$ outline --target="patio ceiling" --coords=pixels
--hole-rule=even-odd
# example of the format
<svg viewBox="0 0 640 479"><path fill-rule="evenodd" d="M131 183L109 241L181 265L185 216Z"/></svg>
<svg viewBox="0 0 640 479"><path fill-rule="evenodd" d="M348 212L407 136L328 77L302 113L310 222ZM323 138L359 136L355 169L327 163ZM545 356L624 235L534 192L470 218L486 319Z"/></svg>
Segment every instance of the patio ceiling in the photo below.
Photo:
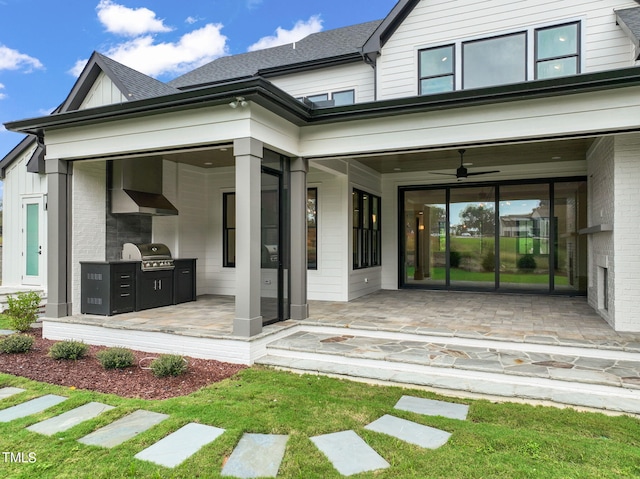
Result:
<svg viewBox="0 0 640 479"><path fill-rule="evenodd" d="M466 147L464 158L465 165L481 169L506 165L550 163L550 170L553 163L579 161L585 161L587 151L593 142L594 138L582 138L578 139L545 141L518 144L500 145L481 147ZM459 166L460 157L457 148L449 149L371 154L365 154L352 158L380 173L417 172L423 171L454 170Z"/></svg>

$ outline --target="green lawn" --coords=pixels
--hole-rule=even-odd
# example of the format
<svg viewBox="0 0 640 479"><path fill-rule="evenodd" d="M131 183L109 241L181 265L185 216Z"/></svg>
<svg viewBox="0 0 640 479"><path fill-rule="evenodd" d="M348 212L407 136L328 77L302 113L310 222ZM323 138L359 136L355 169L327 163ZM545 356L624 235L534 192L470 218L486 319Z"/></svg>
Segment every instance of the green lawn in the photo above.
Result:
<svg viewBox="0 0 640 479"><path fill-rule="evenodd" d="M0 329L12 329L11 326L10 321L8 316L3 314L0 314Z"/></svg>
<svg viewBox="0 0 640 479"><path fill-rule="evenodd" d="M581 413L572 410L514 404L498 404L484 400L464 400L471 405L467 421L425 416L392 409L403 394L444 399L428 392L370 385L323 377L280 372L256 367L245 370L232 379L210 386L188 396L161 401L137 400L44 384L0 373L0 387L13 386L25 388L28 392L0 401L0 407L4 408L43 394L51 393L69 396L68 400L44 413L0 425L0 451L35 453L36 463L0 463L1 478L218 478L223 463L244 432L290 434L279 478L341 478L310 440L309 436L353 429L392 465L388 470L354 476L360 478L510 478L600 478L640 477L640 419L624 416L612 417L597 413ZM132 458L136 453L188 422L198 422L227 429L224 434L175 469L167 469ZM170 419L111 450L77 443L78 438L138 408L170 414ZM446 445L436 450L425 450L385 435L366 430L364 426L385 414L390 414L451 432L452 436ZM26 426L90 401L101 401L117 407L99 417L51 438L24 430Z"/></svg>

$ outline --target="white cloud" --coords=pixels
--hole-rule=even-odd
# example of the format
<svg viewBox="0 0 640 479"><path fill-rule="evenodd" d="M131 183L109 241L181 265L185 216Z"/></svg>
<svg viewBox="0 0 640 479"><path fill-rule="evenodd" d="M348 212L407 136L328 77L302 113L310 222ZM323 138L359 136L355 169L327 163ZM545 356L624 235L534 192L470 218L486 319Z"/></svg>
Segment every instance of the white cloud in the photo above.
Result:
<svg viewBox="0 0 640 479"><path fill-rule="evenodd" d="M310 34L318 32L322 30L322 21L319 15L314 15L306 21L300 20L296 23L292 29L288 30L278 27L275 35L263 37L257 42L248 47L248 51L254 51L286 44L298 41Z"/></svg>
<svg viewBox="0 0 640 479"><path fill-rule="evenodd" d="M133 37L150 33L165 32L173 30L164 24L163 20L156 17L156 13L146 8L140 8L134 9L115 3L111 0L101 0L96 8L100 22L106 27L107 31L116 34Z"/></svg>
<svg viewBox="0 0 640 479"><path fill-rule="evenodd" d="M4 93L0 91L0 101L8 96ZM0 90L4 89L5 87L5 85L1 83L0 84Z"/></svg>
<svg viewBox="0 0 640 479"><path fill-rule="evenodd" d="M185 23L192 25L202 20L202 18L198 17L189 16L185 19Z"/></svg>
<svg viewBox="0 0 640 479"><path fill-rule="evenodd" d="M177 74L186 72L211 61L227 53L227 37L221 34L222 24L208 24L201 28L184 35L176 42L154 43L154 38L148 34L117 45L105 52L106 56L145 74L156 77L165 74ZM78 77L88 60L79 60L68 73Z"/></svg>
<svg viewBox="0 0 640 479"><path fill-rule="evenodd" d="M250 10L256 8L263 3L263 0L246 0L246 7Z"/></svg>
<svg viewBox="0 0 640 479"><path fill-rule="evenodd" d="M23 69L28 72L30 72L34 69L40 69L44 68L43 64L38 59L22 53L16 50L12 49L0 44L0 70L14 70Z"/></svg>

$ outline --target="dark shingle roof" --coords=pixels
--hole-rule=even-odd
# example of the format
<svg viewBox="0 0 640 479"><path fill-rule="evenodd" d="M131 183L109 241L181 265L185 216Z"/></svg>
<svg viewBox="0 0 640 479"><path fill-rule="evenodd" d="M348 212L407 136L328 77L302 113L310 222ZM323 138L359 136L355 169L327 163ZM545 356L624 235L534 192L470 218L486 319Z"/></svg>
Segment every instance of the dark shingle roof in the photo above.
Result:
<svg viewBox="0 0 640 479"><path fill-rule="evenodd" d="M119 81L124 89L123 93L128 96L130 100L139 100L161 96L179 92L176 88L172 87L167 84L146 75L126 66L99 53L96 53L97 56L111 72L114 75L109 75L109 72L105 72L114 80Z"/></svg>
<svg viewBox="0 0 640 479"><path fill-rule="evenodd" d="M374 21L312 34L293 44L289 44L241 54L219 58L169 82L168 85L176 88L187 89L194 86L231 80L255 75L264 70L288 67L322 61L347 55L358 54L362 46L382 21Z"/></svg>
<svg viewBox="0 0 640 479"><path fill-rule="evenodd" d="M636 47L636 59L640 59L640 7L630 8L616 11L616 16L618 24L619 24L631 39Z"/></svg>

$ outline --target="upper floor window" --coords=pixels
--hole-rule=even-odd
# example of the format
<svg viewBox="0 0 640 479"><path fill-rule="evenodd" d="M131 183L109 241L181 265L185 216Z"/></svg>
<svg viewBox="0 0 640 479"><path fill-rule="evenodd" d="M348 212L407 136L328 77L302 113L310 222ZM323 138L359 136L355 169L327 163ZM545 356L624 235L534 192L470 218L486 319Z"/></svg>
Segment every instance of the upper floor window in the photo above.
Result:
<svg viewBox="0 0 640 479"><path fill-rule="evenodd" d="M487 39L463 43L463 88L475 88L526 81L526 33L518 33Z"/></svg>
<svg viewBox="0 0 640 479"><path fill-rule="evenodd" d="M454 45L427 49L419 52L419 68L420 94L430 94L451 91L455 89L454 76L454 68L455 64L454 57Z"/></svg>
<svg viewBox="0 0 640 479"><path fill-rule="evenodd" d="M559 26L543 28L536 30L536 77L541 79L576 74L579 70L579 26L578 22Z"/></svg>
<svg viewBox="0 0 640 479"><path fill-rule="evenodd" d="M565 24L538 28L531 28L521 31L488 38L457 42L453 44L420 50L418 54L418 68L419 94L424 95L471 88L477 88L522 82L527 80L549 78L577 74L580 70L580 22L574 22Z"/></svg>

